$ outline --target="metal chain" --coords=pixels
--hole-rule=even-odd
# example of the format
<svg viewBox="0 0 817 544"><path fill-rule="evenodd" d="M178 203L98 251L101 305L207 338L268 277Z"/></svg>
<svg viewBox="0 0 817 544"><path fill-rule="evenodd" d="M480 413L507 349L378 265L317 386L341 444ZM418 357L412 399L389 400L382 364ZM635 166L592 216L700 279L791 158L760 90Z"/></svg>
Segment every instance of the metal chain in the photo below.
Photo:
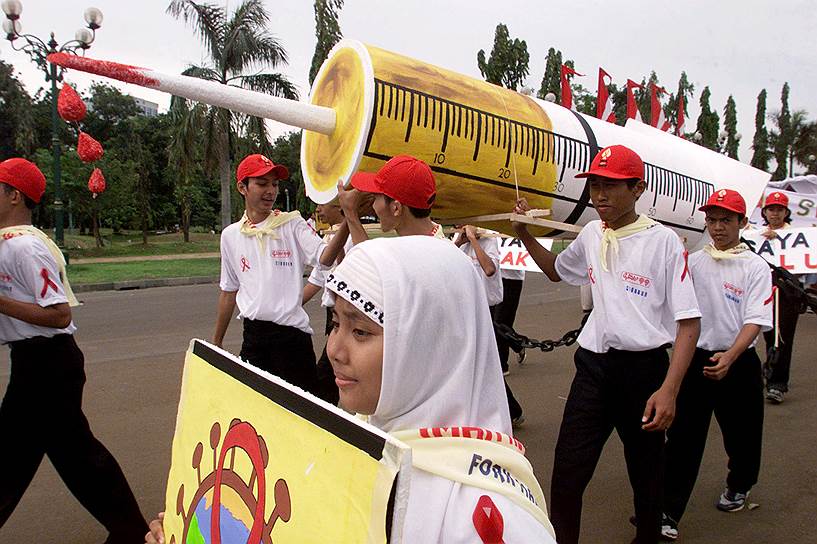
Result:
<svg viewBox="0 0 817 544"><path fill-rule="evenodd" d="M566 333L559 340L540 340L532 339L515 331L513 328L503 324L494 322L494 327L497 334L506 340L514 351L518 351L522 349L530 349L535 348L545 352L553 351L556 347L569 346L575 343L589 315L589 311L584 316L579 327Z"/></svg>

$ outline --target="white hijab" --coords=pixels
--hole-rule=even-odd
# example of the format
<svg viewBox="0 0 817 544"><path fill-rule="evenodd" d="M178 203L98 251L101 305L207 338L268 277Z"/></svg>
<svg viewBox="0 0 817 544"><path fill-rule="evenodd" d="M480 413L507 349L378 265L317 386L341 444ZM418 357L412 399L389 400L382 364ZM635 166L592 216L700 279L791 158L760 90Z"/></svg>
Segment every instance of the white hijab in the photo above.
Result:
<svg viewBox="0 0 817 544"><path fill-rule="evenodd" d="M493 329L482 283L469 258L449 242L425 236L374 239L356 245L327 278L327 289L349 301L384 329L382 385L378 405L368 422L388 432L429 427L471 426L481 427L511 435L512 429ZM454 544L480 542L471 518L480 496L489 495L502 514L505 522L504 542L555 542L532 516L503 496L458 483L416 469L412 471L404 537L405 542Z"/></svg>

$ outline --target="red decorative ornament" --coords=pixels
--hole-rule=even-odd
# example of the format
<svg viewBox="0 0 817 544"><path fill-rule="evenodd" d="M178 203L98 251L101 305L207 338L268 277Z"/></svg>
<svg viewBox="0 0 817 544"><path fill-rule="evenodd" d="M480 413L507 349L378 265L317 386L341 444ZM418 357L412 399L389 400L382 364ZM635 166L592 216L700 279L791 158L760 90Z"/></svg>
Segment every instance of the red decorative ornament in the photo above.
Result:
<svg viewBox="0 0 817 544"><path fill-rule="evenodd" d="M65 120L71 122L78 122L84 119L87 111L86 106L77 92L68 84L64 83L59 93L57 103L58 114Z"/></svg>
<svg viewBox="0 0 817 544"><path fill-rule="evenodd" d="M104 152L101 144L88 134L80 131L77 149L77 153L82 161L86 163L91 163L97 161L102 158Z"/></svg>
<svg viewBox="0 0 817 544"><path fill-rule="evenodd" d="M93 197L96 198L98 194L103 193L106 189L106 182L101 170L99 168L95 168L92 173L89 180L88 185L89 190L93 193Z"/></svg>

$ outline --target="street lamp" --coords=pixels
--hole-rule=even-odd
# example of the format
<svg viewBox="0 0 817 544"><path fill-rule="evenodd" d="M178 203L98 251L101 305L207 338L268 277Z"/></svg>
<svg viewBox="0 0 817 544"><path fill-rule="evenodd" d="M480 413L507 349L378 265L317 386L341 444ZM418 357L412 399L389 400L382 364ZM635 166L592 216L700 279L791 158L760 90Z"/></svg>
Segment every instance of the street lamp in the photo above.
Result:
<svg viewBox="0 0 817 544"><path fill-rule="evenodd" d="M58 135L59 119L57 107L57 82L62 81L64 69L46 61L50 53L63 52L76 54L80 50L84 53L91 45L95 38L95 31L101 27L103 16L99 9L92 7L85 10L84 17L87 26L77 30L73 40L66 42L60 46L55 39L54 33L50 32L50 39L47 43L34 35L22 33L22 28L19 20L24 7L19 0L3 0L0 7L7 18L2 22L2 29L14 50L26 52L31 59L45 74L46 82L51 82L52 116L53 176L55 189L54 212L56 242L59 247L64 247L63 220L63 208L61 182L61 148ZM17 39L25 43L16 47Z"/></svg>

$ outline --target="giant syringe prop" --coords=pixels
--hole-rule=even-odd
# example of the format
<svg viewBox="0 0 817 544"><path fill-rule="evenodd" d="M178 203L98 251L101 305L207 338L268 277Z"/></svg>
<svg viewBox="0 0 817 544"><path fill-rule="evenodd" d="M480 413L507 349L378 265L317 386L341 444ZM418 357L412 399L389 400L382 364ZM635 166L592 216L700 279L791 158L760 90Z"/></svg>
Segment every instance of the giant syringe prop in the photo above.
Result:
<svg viewBox="0 0 817 544"><path fill-rule="evenodd" d="M411 154L427 162L435 172L437 196L432 213L437 220L509 212L517 196L526 196L532 207L550 210L552 221L582 225L595 217L585 181L574 176L587 168L596 152L605 145L624 144L637 151L645 161L647 190L638 202L638 210L672 227L694 247L701 242L705 224L699 208L713 191L723 188L737 189L748 203L758 202L770 174L632 120L624 128L464 75L355 41L343 40L335 46L317 74L307 104L193 78L67 55L52 54L48 59L57 64L168 92L182 97L304 128L300 161L308 197L321 204L335 197L338 178L347 181L356 170L375 171L394 154ZM508 232L509 222L483 225Z"/></svg>

